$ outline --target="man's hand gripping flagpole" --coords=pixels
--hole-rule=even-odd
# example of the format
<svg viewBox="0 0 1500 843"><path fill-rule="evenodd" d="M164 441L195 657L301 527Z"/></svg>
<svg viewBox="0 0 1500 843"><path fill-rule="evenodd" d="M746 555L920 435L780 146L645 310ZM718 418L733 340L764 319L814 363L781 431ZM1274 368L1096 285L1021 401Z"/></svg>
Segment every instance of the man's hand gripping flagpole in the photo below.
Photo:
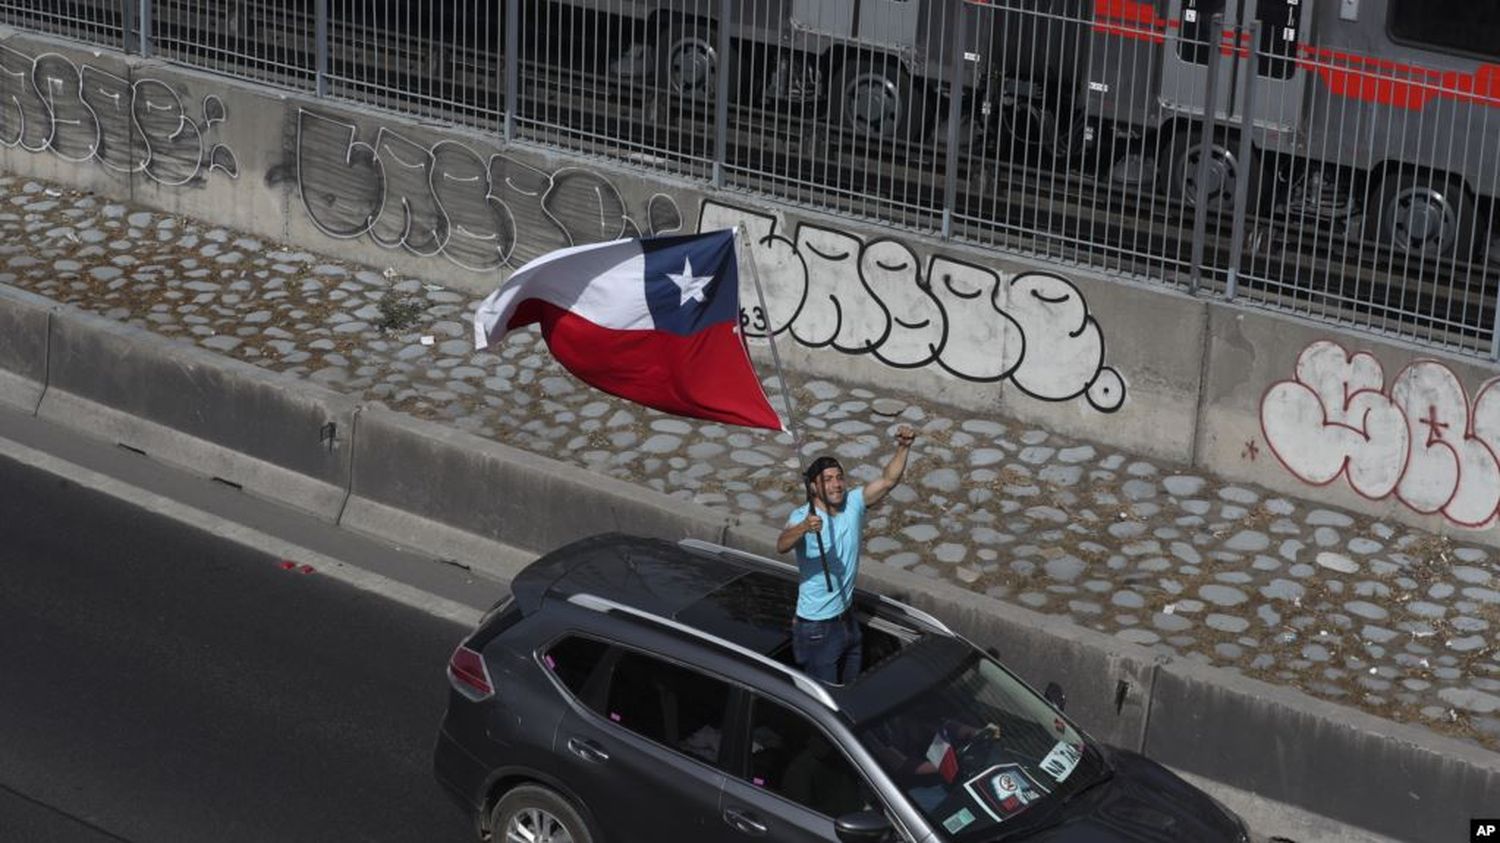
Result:
<svg viewBox="0 0 1500 843"><path fill-rule="evenodd" d="M740 243L739 249L750 269L760 308L767 328L766 335L787 411L787 430L793 436L795 458L799 463L803 456L803 445L792 393L786 381L774 338L775 331L770 316L753 253L749 252L749 235L742 222L736 229L736 241ZM827 554L820 528L814 533L827 589L830 593L834 590L827 559ZM810 514L816 515L818 510L815 504L812 483L804 482ZM820 485L818 499L822 505L824 513L829 515L827 498L822 494Z"/></svg>

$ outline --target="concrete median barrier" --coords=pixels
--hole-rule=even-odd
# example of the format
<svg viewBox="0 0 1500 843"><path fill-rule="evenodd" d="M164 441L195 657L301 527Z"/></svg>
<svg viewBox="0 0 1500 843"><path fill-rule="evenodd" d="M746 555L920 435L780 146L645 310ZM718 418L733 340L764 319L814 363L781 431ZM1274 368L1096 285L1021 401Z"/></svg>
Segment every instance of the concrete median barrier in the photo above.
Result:
<svg viewBox="0 0 1500 843"><path fill-rule="evenodd" d="M491 556L499 544L544 551L601 531L617 530L675 540L688 537L720 542L728 523L726 514L456 430L373 407L362 412L356 425L352 494L340 523L406 546L416 546L502 576Z"/></svg>
<svg viewBox="0 0 1500 843"><path fill-rule="evenodd" d="M48 362L48 388L37 411L38 416L144 452L149 455L238 486L251 493L295 506L333 521L347 496L349 450L346 445L356 405L352 399L307 383L70 308L61 308L52 315Z"/></svg>
<svg viewBox="0 0 1500 843"><path fill-rule="evenodd" d="M49 314L53 304L50 300L0 284L0 402L34 414L46 386L47 370L47 338Z"/></svg>
<svg viewBox="0 0 1500 843"><path fill-rule="evenodd" d="M1397 840L1464 840L1470 818L1493 815L1500 804L1500 757L1476 747L1440 736L1419 727L1384 720L1300 693L1200 665L1174 661L1157 672L1145 745L1145 754L1178 769Z"/></svg>

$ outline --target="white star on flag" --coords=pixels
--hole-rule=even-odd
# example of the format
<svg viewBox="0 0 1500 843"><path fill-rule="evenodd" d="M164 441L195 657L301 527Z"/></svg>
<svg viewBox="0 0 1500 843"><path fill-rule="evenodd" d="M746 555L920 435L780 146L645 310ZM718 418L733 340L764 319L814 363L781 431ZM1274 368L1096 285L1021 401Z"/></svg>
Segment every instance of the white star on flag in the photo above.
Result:
<svg viewBox="0 0 1500 843"><path fill-rule="evenodd" d="M686 258L682 273L678 274L667 273L667 277L681 290L680 306L686 305L689 300L696 300L703 304L706 300L705 287L714 280L712 275L702 276L695 276L691 264L691 258Z"/></svg>

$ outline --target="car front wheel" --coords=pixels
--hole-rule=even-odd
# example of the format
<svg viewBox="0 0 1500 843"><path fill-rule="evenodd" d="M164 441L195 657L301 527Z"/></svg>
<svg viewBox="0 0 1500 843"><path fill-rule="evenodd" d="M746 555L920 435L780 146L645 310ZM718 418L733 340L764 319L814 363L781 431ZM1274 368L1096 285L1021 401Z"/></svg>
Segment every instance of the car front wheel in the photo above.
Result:
<svg viewBox="0 0 1500 843"><path fill-rule="evenodd" d="M492 812L491 840L500 843L592 843L592 837L582 817L570 802L551 789L537 785L521 785L507 792L496 804Z"/></svg>

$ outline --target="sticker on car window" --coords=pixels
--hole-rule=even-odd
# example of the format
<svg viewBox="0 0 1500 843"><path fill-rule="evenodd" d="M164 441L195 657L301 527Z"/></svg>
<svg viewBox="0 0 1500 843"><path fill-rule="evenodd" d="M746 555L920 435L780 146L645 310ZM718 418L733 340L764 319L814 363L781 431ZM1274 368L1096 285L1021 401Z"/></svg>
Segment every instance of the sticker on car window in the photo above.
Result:
<svg viewBox="0 0 1500 843"><path fill-rule="evenodd" d="M965 787L977 803L998 823L1004 822L1027 809L1030 805L1049 792L1035 781L1019 764L1012 763L994 766L965 783Z"/></svg>
<svg viewBox="0 0 1500 843"><path fill-rule="evenodd" d="M1060 740L1040 763L1040 768L1052 776L1056 782L1062 783L1076 767L1082 756L1081 747Z"/></svg>
<svg viewBox="0 0 1500 843"><path fill-rule="evenodd" d="M947 818L942 823L945 829L950 833L956 833L962 829L975 821L975 817L971 811L967 808L961 808L960 810Z"/></svg>

